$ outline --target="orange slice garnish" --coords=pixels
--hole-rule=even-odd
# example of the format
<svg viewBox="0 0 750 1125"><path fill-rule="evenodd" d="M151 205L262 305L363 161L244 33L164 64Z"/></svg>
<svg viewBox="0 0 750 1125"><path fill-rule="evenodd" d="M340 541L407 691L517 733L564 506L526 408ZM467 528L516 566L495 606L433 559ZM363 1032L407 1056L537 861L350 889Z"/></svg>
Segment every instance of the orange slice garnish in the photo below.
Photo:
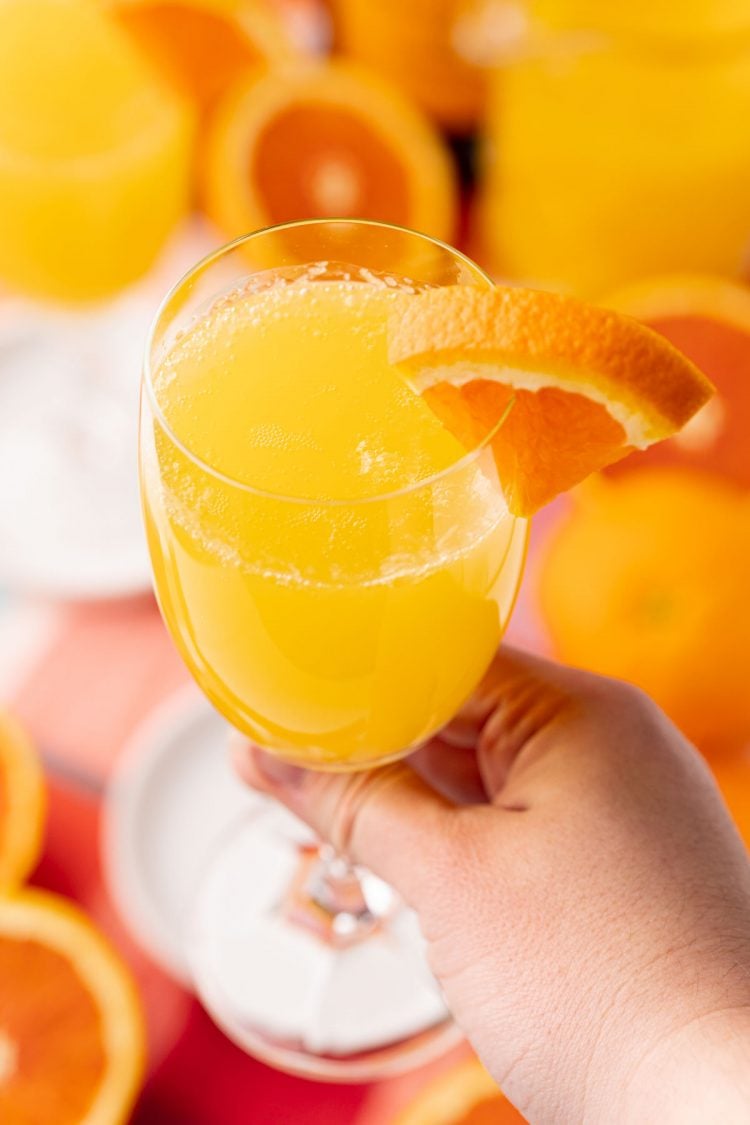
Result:
<svg viewBox="0 0 750 1125"><path fill-rule="evenodd" d="M750 457L747 452L747 420L750 416L750 287L724 278L707 275L676 275L649 279L611 295L601 303L635 317L662 335L694 361L716 386L717 394L675 438L629 460L628 470L643 464L666 464L710 471L728 478L750 489Z"/></svg>
<svg viewBox="0 0 750 1125"><path fill-rule="evenodd" d="M144 1051L142 1019L135 990L125 966L84 914L61 897L36 890L24 891L0 902L0 1120L10 1125L117 1125L127 1119L142 1078Z"/></svg>
<svg viewBox="0 0 750 1125"><path fill-rule="evenodd" d="M450 237L454 224L456 200L453 165L444 143L430 123L396 89L369 72L349 63L338 62L323 66L310 64L270 74L237 90L220 108L210 135L205 170L206 209L217 224L232 236L274 223L318 217L369 218L417 228L440 238Z"/></svg>
<svg viewBox="0 0 750 1125"><path fill-rule="evenodd" d="M389 356L457 437L469 448L481 441L508 412L493 439L493 451L509 508L518 515L528 515L593 472L680 429L712 395L713 387L703 374L663 338L630 318L561 294L516 288L482 289L462 286L430 290L416 296L394 313L389 326Z"/></svg>
<svg viewBox="0 0 750 1125"><path fill-rule="evenodd" d="M525 1119L502 1094L493 1080L478 1060L472 1058L451 1068L428 1085L415 1100L396 1120L396 1125L523 1125Z"/></svg>
<svg viewBox="0 0 750 1125"><path fill-rule="evenodd" d="M156 64L162 73L184 94L190 97L203 113L210 111L224 94L246 73L288 62L295 53L282 24L269 5L261 0L103 0L114 12L118 20Z"/></svg>
<svg viewBox="0 0 750 1125"><path fill-rule="evenodd" d="M37 861L41 846L46 806L46 794L42 770L34 746L23 728L9 715L0 713L0 892L14 888L25 880Z"/></svg>

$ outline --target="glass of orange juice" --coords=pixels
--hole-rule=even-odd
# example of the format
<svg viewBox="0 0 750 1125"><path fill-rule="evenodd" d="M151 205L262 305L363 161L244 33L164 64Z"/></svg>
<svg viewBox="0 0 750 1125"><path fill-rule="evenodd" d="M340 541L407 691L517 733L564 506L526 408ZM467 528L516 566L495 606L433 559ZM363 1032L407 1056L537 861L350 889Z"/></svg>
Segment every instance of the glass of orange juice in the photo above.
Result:
<svg viewBox="0 0 750 1125"><path fill-rule="evenodd" d="M508 621L520 582L527 536L526 522L508 513L488 438L469 451L456 440L386 359L387 321L417 290L440 285L491 286L479 268L450 247L404 229L357 221L310 221L273 228L247 236L203 260L166 297L151 334L143 383L141 433L141 483L148 539L160 609L189 669L211 702L245 735L278 757L312 769L359 770L396 760L419 746L449 720L482 678ZM234 827L204 880L189 939L198 988L217 1019L244 1048L287 1069L320 1077L359 1079L418 1063L453 1034L439 993L426 967L416 920L380 881L321 849L287 814L273 808Z"/></svg>
<svg viewBox="0 0 750 1125"><path fill-rule="evenodd" d="M708 272L739 277L750 260L750 5L737 4L734 12L703 0L683 4L637 5L535 0L530 9L540 17L492 71L487 116L481 231L486 256L496 274L596 298L650 274Z"/></svg>

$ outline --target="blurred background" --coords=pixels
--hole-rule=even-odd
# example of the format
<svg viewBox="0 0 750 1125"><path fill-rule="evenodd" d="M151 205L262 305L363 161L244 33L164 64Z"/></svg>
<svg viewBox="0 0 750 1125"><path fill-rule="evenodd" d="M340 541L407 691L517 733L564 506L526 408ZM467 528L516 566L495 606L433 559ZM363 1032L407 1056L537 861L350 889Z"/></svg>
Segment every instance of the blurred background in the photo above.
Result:
<svg viewBox="0 0 750 1125"><path fill-rule="evenodd" d="M0 0L0 704L0 892L16 892L24 880L82 906L80 951L89 922L111 940L113 977L136 982L138 1002L128 1007L104 971L89 987L130 1031L116 1050L54 950L64 928L60 898L33 899L34 940L11 943L10 900L0 896L0 1119L32 1125L77 1123L107 1066L123 1086L102 1120L161 1125L470 1123L522 1120L489 1094L483 1076L462 1050L426 1071L371 1087L319 1085L274 1072L240 1052L213 1026L192 995L178 937L196 874L229 816L253 801L227 776L223 725L201 701L166 637L152 595L138 507L135 442L141 357L149 324L165 292L196 259L236 235L292 218L359 216L411 226L460 246L498 280L572 292L640 318L689 354L717 385L719 394L676 439L628 459L537 517L527 578L510 640L634 682L652 694L709 759L742 834L750 845L750 54L750 0L208 0ZM145 1060L142 1065L137 1005L145 1011ZM52 1010L66 1035L48 1033Z"/></svg>

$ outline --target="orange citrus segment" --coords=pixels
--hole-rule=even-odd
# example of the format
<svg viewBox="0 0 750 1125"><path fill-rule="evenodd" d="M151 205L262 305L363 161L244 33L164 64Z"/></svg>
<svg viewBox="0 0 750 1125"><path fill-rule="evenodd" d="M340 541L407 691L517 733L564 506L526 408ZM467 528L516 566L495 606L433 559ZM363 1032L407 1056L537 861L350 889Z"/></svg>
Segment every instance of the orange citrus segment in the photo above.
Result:
<svg viewBox="0 0 750 1125"><path fill-rule="evenodd" d="M37 861L42 839L46 802L43 773L33 745L25 732L11 716L0 713L0 891L11 889L23 882Z"/></svg>
<svg viewBox="0 0 750 1125"><path fill-rule="evenodd" d="M525 1120L500 1091L493 1080L478 1060L473 1058L452 1068L428 1085L402 1115L397 1118L396 1125L523 1125Z"/></svg>
<svg viewBox="0 0 750 1125"><path fill-rule="evenodd" d="M119 21L180 91L190 97L203 112L210 111L224 94L248 71L281 64L293 57L293 51L282 25L268 5L260 0L104 0L111 4Z"/></svg>
<svg viewBox="0 0 750 1125"><path fill-rule="evenodd" d="M750 488L750 458L747 453L747 420L750 416L750 287L708 275L676 275L650 279L611 295L603 303L640 320L662 335L689 357L705 372L716 386L717 394L676 437L632 459L627 467L634 468L641 464L665 463L712 471Z"/></svg>
<svg viewBox="0 0 750 1125"><path fill-rule="evenodd" d="M6 1125L118 1125L126 1120L142 1076L144 1045L140 1010L133 984L124 965L84 914L60 897L39 891L24 891L0 902L0 1119Z"/></svg>
<svg viewBox="0 0 750 1125"><path fill-rule="evenodd" d="M517 288L498 288L491 292L459 285L420 293L392 315L389 327L389 358L439 412L444 423L467 445L476 445L497 426L512 399L512 407L491 441L509 506L516 514L528 515L593 472L625 456L633 447L642 448L668 436L683 426L710 397L713 387L697 368L661 337L629 318L560 294Z"/></svg>
<svg viewBox="0 0 750 1125"><path fill-rule="evenodd" d="M240 88L221 105L209 139L205 176L206 207L216 224L233 235L271 224L312 217L369 218L417 228L439 237L451 236L455 211L454 173L446 147L432 126L397 90L355 65L339 62L324 66L310 64L270 74Z"/></svg>

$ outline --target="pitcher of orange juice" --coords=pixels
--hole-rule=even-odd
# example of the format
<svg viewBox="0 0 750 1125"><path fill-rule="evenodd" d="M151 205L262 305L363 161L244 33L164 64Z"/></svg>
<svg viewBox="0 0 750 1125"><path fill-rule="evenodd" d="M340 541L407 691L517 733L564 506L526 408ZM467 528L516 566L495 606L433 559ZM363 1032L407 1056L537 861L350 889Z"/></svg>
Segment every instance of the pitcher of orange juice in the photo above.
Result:
<svg viewBox="0 0 750 1125"><path fill-rule="evenodd" d="M678 5L666 0L625 5L608 0L528 0L526 32L493 70L486 125L485 171L480 226L485 257L497 274L594 296L645 274L678 271L701 271L740 275L750 246L750 0L688 0Z"/></svg>

